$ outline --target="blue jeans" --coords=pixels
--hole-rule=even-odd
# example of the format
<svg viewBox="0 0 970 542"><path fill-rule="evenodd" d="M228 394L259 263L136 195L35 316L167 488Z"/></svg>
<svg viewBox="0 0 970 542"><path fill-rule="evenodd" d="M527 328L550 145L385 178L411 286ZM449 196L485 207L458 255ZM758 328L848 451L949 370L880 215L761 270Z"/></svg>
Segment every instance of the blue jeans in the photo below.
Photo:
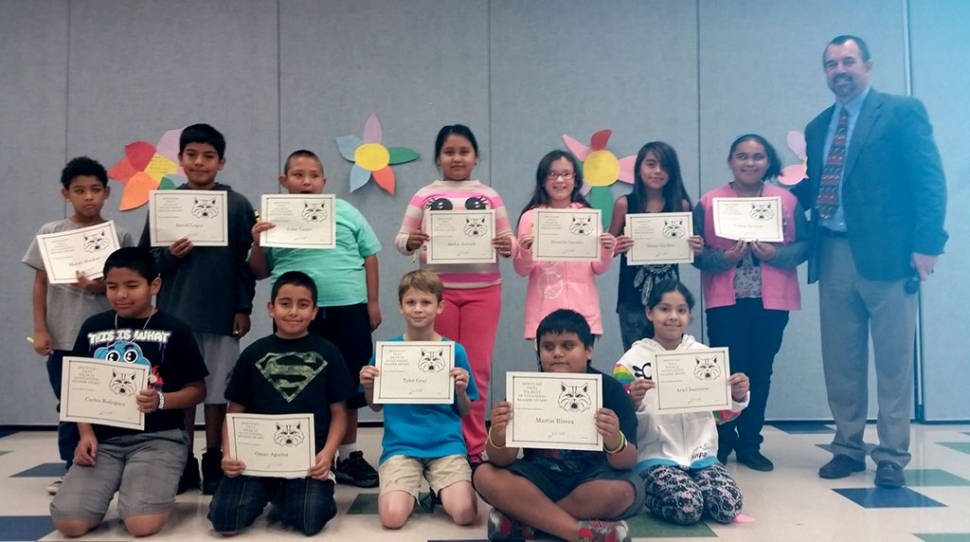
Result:
<svg viewBox="0 0 970 542"><path fill-rule="evenodd" d="M80 439L79 432L76 424L71 422L59 422L58 427L58 446L60 458L64 461L68 470L73 462L74 453ZM63 362L64 356L69 355L70 351L56 350L47 358L47 370L51 386L58 401L57 409L59 413Z"/></svg>

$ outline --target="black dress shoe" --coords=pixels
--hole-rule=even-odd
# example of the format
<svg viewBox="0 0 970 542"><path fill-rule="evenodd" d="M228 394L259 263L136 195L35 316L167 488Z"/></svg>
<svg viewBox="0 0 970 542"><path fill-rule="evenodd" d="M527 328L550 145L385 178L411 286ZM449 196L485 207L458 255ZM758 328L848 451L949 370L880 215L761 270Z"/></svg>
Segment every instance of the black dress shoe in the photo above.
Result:
<svg viewBox="0 0 970 542"><path fill-rule="evenodd" d="M774 467L772 462L758 451L756 449L751 451L742 451L736 452L736 456L738 463L742 464L754 470L765 472L773 471Z"/></svg>
<svg viewBox="0 0 970 542"><path fill-rule="evenodd" d="M866 470L866 465L864 461L858 461L840 453L820 468L818 475L822 478L827 479L838 479L847 477L856 472L862 472Z"/></svg>
<svg viewBox="0 0 970 542"><path fill-rule="evenodd" d="M876 472L875 481L875 485L882 488L896 489L905 486L905 479L902 467L894 462L887 460L878 461Z"/></svg>

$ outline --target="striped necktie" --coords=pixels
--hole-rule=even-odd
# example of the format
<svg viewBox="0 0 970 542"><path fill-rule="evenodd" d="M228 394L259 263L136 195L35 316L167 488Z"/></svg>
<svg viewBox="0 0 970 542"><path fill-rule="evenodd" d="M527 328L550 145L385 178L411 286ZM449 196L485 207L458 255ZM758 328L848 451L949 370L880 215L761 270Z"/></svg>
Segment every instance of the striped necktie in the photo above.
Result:
<svg viewBox="0 0 970 542"><path fill-rule="evenodd" d="M831 217L839 206L839 185L841 181L846 151L848 124L848 115L845 107L842 107L838 118L837 125L830 147L821 178L816 203L819 215L824 219Z"/></svg>

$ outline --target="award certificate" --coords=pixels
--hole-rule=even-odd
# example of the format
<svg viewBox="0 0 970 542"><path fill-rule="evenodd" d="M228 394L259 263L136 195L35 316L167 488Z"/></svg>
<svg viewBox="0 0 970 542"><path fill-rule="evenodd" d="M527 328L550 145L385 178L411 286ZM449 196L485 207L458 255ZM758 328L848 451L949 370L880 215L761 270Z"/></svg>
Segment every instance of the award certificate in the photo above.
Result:
<svg viewBox="0 0 970 542"><path fill-rule="evenodd" d="M450 341L377 341L375 351L375 365L380 370L374 385L374 402L380 404L452 404L454 400L454 380L449 373L455 365L454 359L455 343Z"/></svg>
<svg viewBox="0 0 970 542"><path fill-rule="evenodd" d="M600 238L601 211L597 209L538 209L533 209L533 232L535 237L532 248L534 261L599 261L601 253Z"/></svg>
<svg viewBox="0 0 970 542"><path fill-rule="evenodd" d="M508 372L506 378L506 395L513 409L511 422L506 430L506 446L514 447L595 451L603 451L603 440L595 426L595 414L602 405L602 379L600 374L566 373Z"/></svg>
<svg viewBox="0 0 970 542"><path fill-rule="evenodd" d="M147 388L149 383L150 367L146 365L122 363L100 359L73 357L64 357L63 362L63 374L61 384L61 400L60 421L86 423L140 430L144 430L145 414L138 410L136 399L138 392Z"/></svg>
<svg viewBox="0 0 970 542"><path fill-rule="evenodd" d="M210 190L154 190L149 193L149 226L151 247L167 247L179 239L187 236L195 246L228 246L227 192Z"/></svg>
<svg viewBox="0 0 970 542"><path fill-rule="evenodd" d="M716 235L725 239L770 242L784 242L783 225L783 217L780 197L733 198L713 198L713 216Z"/></svg>
<svg viewBox="0 0 970 542"><path fill-rule="evenodd" d="M226 417L229 453L231 457L244 463L246 467L242 474L251 476L285 478L293 479L307 477L309 469L316 463L314 414L269 415L242 413L228 413Z"/></svg>
<svg viewBox="0 0 970 542"><path fill-rule="evenodd" d="M496 252L491 242L495 236L495 217L494 210L430 211L426 213L426 231L430 238L427 244L427 264L491 263L496 262Z"/></svg>
<svg viewBox="0 0 970 542"><path fill-rule="evenodd" d="M654 396L654 406L659 413L682 413L731 409L732 399L729 378L731 374L727 347L682 351L668 351L654 355L652 377L656 384Z"/></svg>
<svg viewBox="0 0 970 542"><path fill-rule="evenodd" d="M335 233L336 229L336 199L335 195L309 194L280 194L278 195L262 195L261 200L261 219L272 223L276 226L261 233L260 245L264 247L299 248L331 249L336 247Z"/></svg>
<svg viewBox="0 0 970 542"><path fill-rule="evenodd" d="M689 212L680 212L676 213L649 213L627 214L625 220L626 234L633 239L633 245L627 253L627 262L632 265L676 264L693 262L694 254L689 245L689 237L693 235L693 215Z"/></svg>
<svg viewBox="0 0 970 542"><path fill-rule="evenodd" d="M108 221L104 223L89 227L37 236L37 241L43 260L49 283L54 284L76 283L78 270L90 279L102 278L104 263L108 256L120 247L114 221Z"/></svg>

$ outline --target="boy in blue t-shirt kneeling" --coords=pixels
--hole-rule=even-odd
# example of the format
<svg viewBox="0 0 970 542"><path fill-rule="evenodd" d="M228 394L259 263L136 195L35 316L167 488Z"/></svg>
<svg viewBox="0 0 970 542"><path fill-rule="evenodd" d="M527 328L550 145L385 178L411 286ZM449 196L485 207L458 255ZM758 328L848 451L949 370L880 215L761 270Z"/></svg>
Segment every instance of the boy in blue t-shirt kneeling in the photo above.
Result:
<svg viewBox="0 0 970 542"><path fill-rule="evenodd" d="M472 401L479 399L464 348L455 343L455 365L450 374L454 379L455 399L453 404L374 404L374 381L379 374L373 356L369 365L360 370L360 379L367 402L374 411L384 410L383 452L379 468L380 492L378 501L380 521L385 528L398 529L405 524L418 498L422 475L428 480L432 493L432 502L437 498L457 525L469 525L477 520L477 499L471 484L471 469L466 456L466 449L461 427L461 419L469 414ZM407 325L405 333L391 341L449 341L434 331L435 318L443 311L443 285L439 277L428 270L414 270L404 275L399 286L399 309Z"/></svg>

